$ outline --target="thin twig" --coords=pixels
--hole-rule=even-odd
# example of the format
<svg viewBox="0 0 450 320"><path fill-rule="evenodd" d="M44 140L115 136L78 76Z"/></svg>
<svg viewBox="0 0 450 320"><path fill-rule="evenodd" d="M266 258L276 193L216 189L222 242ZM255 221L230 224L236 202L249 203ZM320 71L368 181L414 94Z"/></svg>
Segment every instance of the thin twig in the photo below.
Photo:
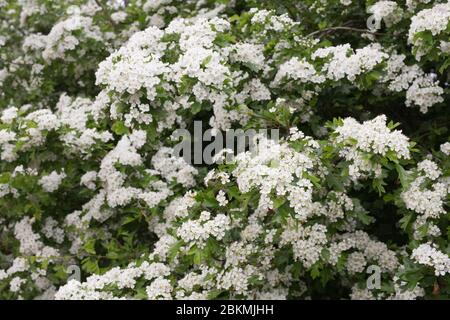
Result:
<svg viewBox="0 0 450 320"><path fill-rule="evenodd" d="M320 30L315 31L309 34L308 33L308 37L313 36L317 34L324 33L331 31L340 30L351 31L363 33L369 33L375 35L382 35L382 33L375 32L368 29L362 29L351 27L340 26L336 27L332 27Z"/></svg>

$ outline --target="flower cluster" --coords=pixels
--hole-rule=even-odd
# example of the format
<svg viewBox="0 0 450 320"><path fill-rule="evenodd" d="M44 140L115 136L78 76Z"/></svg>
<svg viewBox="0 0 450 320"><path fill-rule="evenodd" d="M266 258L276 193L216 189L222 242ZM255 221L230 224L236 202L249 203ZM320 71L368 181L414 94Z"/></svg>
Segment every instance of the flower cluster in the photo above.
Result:
<svg viewBox="0 0 450 320"><path fill-rule="evenodd" d="M422 10L412 17L410 27L408 33L408 42L415 46L415 57L419 60L430 51L429 46L430 46L429 37L436 37L442 34L443 38L447 35L448 40L448 29L450 18L450 2L445 3L438 3L431 8ZM445 49L443 51L445 55Z"/></svg>
<svg viewBox="0 0 450 320"><path fill-rule="evenodd" d="M450 258L445 254L436 249L435 247L429 244L421 244L418 248L414 249L412 253L412 259L416 260L420 264L430 266L434 269L436 276L443 275L450 272Z"/></svg>
<svg viewBox="0 0 450 320"><path fill-rule="evenodd" d="M335 141L342 144L343 148L339 152L349 163L348 172L353 181L357 181L372 173L377 177L382 176L382 164L376 161L375 155L387 156L400 159L410 159L409 143L409 139L398 130L391 130L386 124L386 117L382 115L374 119L359 124L354 118L347 118L342 120L342 124L336 128L336 136Z"/></svg>

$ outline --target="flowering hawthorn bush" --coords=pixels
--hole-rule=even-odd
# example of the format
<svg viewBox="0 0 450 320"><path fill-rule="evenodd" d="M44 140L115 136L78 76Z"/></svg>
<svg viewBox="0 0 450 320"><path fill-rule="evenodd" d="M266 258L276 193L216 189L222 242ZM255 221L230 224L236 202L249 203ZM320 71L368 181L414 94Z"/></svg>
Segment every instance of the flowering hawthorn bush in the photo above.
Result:
<svg viewBox="0 0 450 320"><path fill-rule="evenodd" d="M327 1L167 0L92 1L0 0L0 298L7 299L362 299L450 299L450 226L449 221L450 153L448 105L450 101L450 2L426 0L386 1L331 0ZM176 129L192 130L194 121L202 121L217 134L232 129L277 129L282 133L277 141L260 136L257 150L230 155L234 150L217 151L214 165L188 163L177 151ZM378 266L379 285L368 287L368 267ZM75 265L81 270L79 279L71 279L68 272Z"/></svg>

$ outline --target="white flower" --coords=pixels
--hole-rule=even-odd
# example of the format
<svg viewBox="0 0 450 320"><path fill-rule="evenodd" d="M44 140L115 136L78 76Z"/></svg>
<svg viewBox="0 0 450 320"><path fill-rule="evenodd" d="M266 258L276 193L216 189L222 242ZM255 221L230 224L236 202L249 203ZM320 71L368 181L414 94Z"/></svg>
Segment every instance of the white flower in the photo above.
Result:
<svg viewBox="0 0 450 320"><path fill-rule="evenodd" d="M450 5L447 1L447 3L439 3L435 5L432 8L423 10L411 18L411 24L409 29L408 40L411 44L413 42L413 38L416 33L423 31L428 30L434 35L438 34L447 28L450 17Z"/></svg>
<svg viewBox="0 0 450 320"><path fill-rule="evenodd" d="M171 286L170 282L166 279L160 278L156 278L151 284L151 285L146 288L148 299L152 300L159 299L171 299L172 286Z"/></svg>
<svg viewBox="0 0 450 320"><path fill-rule="evenodd" d="M217 195L216 198L216 199L219 203L219 206L227 206L225 205L229 202L228 201L226 197L225 192L222 190L220 190Z"/></svg>
<svg viewBox="0 0 450 320"><path fill-rule="evenodd" d="M394 151L398 158L410 159L409 144L409 139L398 130L390 130L386 125L386 115L382 115L372 119L374 120L365 121L361 124L352 118L347 118L343 120L343 125L336 128L335 132L338 133L337 141L342 142L351 139L355 140L356 142L355 148L367 152L384 155L389 151Z"/></svg>
<svg viewBox="0 0 450 320"><path fill-rule="evenodd" d="M40 178L39 183L45 191L49 192L53 192L57 190L62 181L66 176L66 175L63 170L59 175L57 171L52 171L49 175L43 176Z"/></svg>
<svg viewBox="0 0 450 320"><path fill-rule="evenodd" d="M326 80L324 76L317 73L313 65L309 63L304 59L300 60L295 57L280 65L279 69L275 77L274 82L277 85L283 78L296 80L302 83L312 82L313 83L322 83Z"/></svg>
<svg viewBox="0 0 450 320"><path fill-rule="evenodd" d="M61 124L58 118L55 114L53 114L51 110L47 109L42 109L33 112L29 114L25 117L26 120L30 120L34 121L38 125L38 129L41 130L48 130L48 131L57 129L59 128Z"/></svg>
<svg viewBox="0 0 450 320"><path fill-rule="evenodd" d="M425 176L432 180L436 180L442 173L437 164L434 162L430 160L424 160L417 164L417 166L418 170L424 172Z"/></svg>
<svg viewBox="0 0 450 320"><path fill-rule="evenodd" d="M59 58L65 59L65 52L69 50L74 50L80 43L80 39L93 39L97 41L102 41L102 34L98 26L94 25L91 17L86 17L78 15L73 15L65 20L61 21L54 25L45 39L46 44L45 49L42 54L43 58L47 60L53 60ZM81 31L83 35L78 38L71 33L75 31Z"/></svg>
<svg viewBox="0 0 450 320"><path fill-rule="evenodd" d="M111 18L115 23L119 23L125 21L127 17L127 13L123 11L119 11L117 12L113 12L115 13L111 14Z"/></svg>
<svg viewBox="0 0 450 320"><path fill-rule="evenodd" d="M95 171L88 171L82 176L80 180L80 184L85 186L89 189L94 190L96 187L95 180L96 182L97 176L97 172Z"/></svg>
<svg viewBox="0 0 450 320"><path fill-rule="evenodd" d="M38 260L42 260L42 258L48 258L55 257L59 255L57 250L50 247L46 247L40 239L41 239L40 235L34 232L32 226L35 220L28 217L24 217L21 221L17 222L14 226L14 235L16 239L20 242L20 253L27 255L34 255L38 257Z"/></svg>
<svg viewBox="0 0 450 320"><path fill-rule="evenodd" d="M436 276L443 276L448 273L450 273L450 259L448 255L438 250L434 244L428 244L421 244L420 246L413 250L411 257L413 259L418 263L429 266L434 268Z"/></svg>
<svg viewBox="0 0 450 320"><path fill-rule="evenodd" d="M367 9L368 12L373 14L373 16L378 23L382 21L389 27L396 23L400 21L402 17L402 11L399 7L397 3L393 1L378 1Z"/></svg>
<svg viewBox="0 0 450 320"><path fill-rule="evenodd" d="M441 153L442 151L446 156L450 155L450 142L447 142L445 143L440 146Z"/></svg>
<svg viewBox="0 0 450 320"><path fill-rule="evenodd" d="M435 4L432 8L423 10L419 12L411 18L411 23L408 34L408 43L412 44L417 47L416 54L416 59L420 60L427 52L426 47L424 49L420 39L415 39L415 35L420 32L427 31L431 32L432 36L437 36L442 32L447 29L449 23L450 17L450 2L445 3L441 3Z"/></svg>
<svg viewBox="0 0 450 320"><path fill-rule="evenodd" d="M10 124L13 120L17 118L18 113L18 109L15 107L11 107L4 110L3 110L1 118L0 118L2 122Z"/></svg>
<svg viewBox="0 0 450 320"><path fill-rule="evenodd" d="M351 82L355 81L357 76L365 72L370 71L382 62L388 58L388 55L381 50L380 45L373 44L360 49L356 49L354 53L349 44L348 44L331 47L321 48L312 53L311 59L323 58L327 61L322 68L322 72L325 73L327 78L336 81L346 77Z"/></svg>
<svg viewBox="0 0 450 320"><path fill-rule="evenodd" d="M444 93L444 89L439 86L437 81L432 80L430 77L422 77L417 79L416 79L408 89L406 95L406 105L409 106L413 103L419 106L422 113L426 113L430 107L436 104L443 102L445 100L442 96Z"/></svg>
<svg viewBox="0 0 450 320"><path fill-rule="evenodd" d="M352 274L355 273L359 273L364 271L367 263L364 254L363 254L359 252L353 252L348 256L347 261L347 268L348 272Z"/></svg>
<svg viewBox="0 0 450 320"><path fill-rule="evenodd" d="M203 215L200 219L196 220L189 220L185 222L179 227L177 231L177 235L187 243L191 242L195 243L200 246L203 246L205 241L211 236L215 237L218 241L224 237L226 231L231 228L231 222L229 217L222 214L219 214L212 219L208 219L209 216Z"/></svg>
<svg viewBox="0 0 450 320"><path fill-rule="evenodd" d="M281 236L281 240L280 244L284 245L291 244L295 260L300 261L307 269L319 260L321 252L327 242L326 232L327 228L323 225L319 224L315 224L312 226L302 227L301 225L295 226L295 222L291 220L286 227Z"/></svg>
<svg viewBox="0 0 450 320"><path fill-rule="evenodd" d="M26 280L19 277L14 277L10 282L10 291L13 292L17 292L19 291L22 284L26 282Z"/></svg>
<svg viewBox="0 0 450 320"><path fill-rule="evenodd" d="M238 43L231 47L232 52L231 58L237 61L249 64L255 66L256 69L264 69L265 59L263 52L264 46L259 44L258 45L249 43Z"/></svg>
<svg viewBox="0 0 450 320"><path fill-rule="evenodd" d="M194 186L195 182L194 176L198 173L196 169L185 161L182 157L180 157L173 155L174 150L166 147L161 147L158 151L152 158L152 164L157 171L169 182L174 179L179 183L187 187Z"/></svg>
<svg viewBox="0 0 450 320"><path fill-rule="evenodd" d="M7 129L4 129L0 130L0 143L1 145L5 145L9 142L14 141L16 138L16 133L11 131L5 130Z"/></svg>
<svg viewBox="0 0 450 320"><path fill-rule="evenodd" d="M424 184L424 177L420 176L412 182L407 190L401 193L401 198L404 202L407 208L416 212L424 215L424 218L437 218L445 212L444 205L444 200L448 192L446 185L439 182L433 184L431 188L425 188L421 186Z"/></svg>
<svg viewBox="0 0 450 320"><path fill-rule="evenodd" d="M103 85L109 90L115 91L119 93L127 93L131 94L135 93L142 88L146 89L148 99L153 100L156 95L156 91L155 86L160 83L160 75L167 71L166 64L160 61L159 59L165 46L159 43L159 39L163 36L164 32L155 27L151 27L143 31L132 36L127 44L111 55L105 61L101 62L96 73L96 84Z"/></svg>

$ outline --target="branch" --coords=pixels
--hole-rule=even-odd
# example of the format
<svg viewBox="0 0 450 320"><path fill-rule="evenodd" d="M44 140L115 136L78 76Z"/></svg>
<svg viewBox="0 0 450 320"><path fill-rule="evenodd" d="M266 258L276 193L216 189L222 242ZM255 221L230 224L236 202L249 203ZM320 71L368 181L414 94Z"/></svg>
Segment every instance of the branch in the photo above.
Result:
<svg viewBox="0 0 450 320"><path fill-rule="evenodd" d="M320 30L315 31L307 35L308 37L316 35L316 34L327 33L331 31L341 30L358 32L363 33L369 33L375 35L381 35L384 33L380 33L372 31L368 29L362 29L350 27L340 26L336 27L332 27Z"/></svg>

